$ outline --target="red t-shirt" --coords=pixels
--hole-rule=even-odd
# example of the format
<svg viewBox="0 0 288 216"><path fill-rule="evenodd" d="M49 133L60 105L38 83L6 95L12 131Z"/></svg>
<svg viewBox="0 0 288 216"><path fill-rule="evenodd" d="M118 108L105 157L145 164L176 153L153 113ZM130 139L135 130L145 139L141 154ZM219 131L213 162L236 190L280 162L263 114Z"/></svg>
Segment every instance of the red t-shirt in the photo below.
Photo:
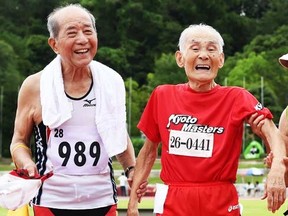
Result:
<svg viewBox="0 0 288 216"><path fill-rule="evenodd" d="M238 165L238 160L241 152L243 129L245 118L256 112L264 115L268 118L273 118L272 114L267 108L263 108L256 98L245 89L238 87L223 87L219 85L207 92L195 92L187 84L169 85L163 85L159 86L153 91L140 120L138 127L152 142L162 143L162 151L161 160L162 168L160 176L165 183L175 183L188 182L195 183L221 181L235 182Z"/></svg>

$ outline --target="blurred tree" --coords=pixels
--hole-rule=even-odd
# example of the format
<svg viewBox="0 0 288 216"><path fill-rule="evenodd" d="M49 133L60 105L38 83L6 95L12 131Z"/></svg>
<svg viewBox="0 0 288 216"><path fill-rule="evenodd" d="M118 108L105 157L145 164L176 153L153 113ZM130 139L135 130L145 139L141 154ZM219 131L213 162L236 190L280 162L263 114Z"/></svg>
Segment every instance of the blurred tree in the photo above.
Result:
<svg viewBox="0 0 288 216"><path fill-rule="evenodd" d="M35 73L43 69L45 65L47 65L56 55L53 50L52 50L48 44L48 38L47 36L39 35L31 35L29 36L28 36L25 42L26 51L23 57L30 63L30 67L28 68L27 69L25 76Z"/></svg>
<svg viewBox="0 0 288 216"><path fill-rule="evenodd" d="M228 80L227 85L234 85L243 86L243 79L245 79L245 87L256 95L260 101L260 78L263 77L264 81L264 99L265 103L264 105L270 108L278 120L281 112L288 103L288 97L286 92L288 80L288 73L282 68L278 62L279 57L287 52L288 42L285 37L288 33L288 26L281 26L274 34L260 35L253 39L250 44L246 45L243 53L238 53L234 56L227 59L219 74L218 81L223 84Z"/></svg>
<svg viewBox="0 0 288 216"><path fill-rule="evenodd" d="M142 113L143 109L145 106L150 93L145 85L140 87L139 88L139 84L136 81L131 78L127 78L125 82L126 92L127 92L126 97L126 103L127 117L128 131L131 136L139 136L141 132L137 129L137 125Z"/></svg>
<svg viewBox="0 0 288 216"><path fill-rule="evenodd" d="M17 55L16 55L12 46L4 41L0 40L0 86L1 92L3 97L1 102L3 107L1 115L2 119L1 131L2 135L2 156L10 156L9 151L9 147L12 134L13 130L12 126L13 126L16 107L18 87L22 79L16 64L15 63L15 59L17 59Z"/></svg>
<svg viewBox="0 0 288 216"><path fill-rule="evenodd" d="M179 68L176 62L174 53L172 54L167 54L163 53L159 59L156 59L155 64L153 76L150 76L149 83L148 82L150 89L154 89L157 85L164 84L175 84L187 82L187 80L185 72L183 68Z"/></svg>
<svg viewBox="0 0 288 216"><path fill-rule="evenodd" d="M288 5L288 1L279 0L275 0L271 1L266 0L268 3L268 8L263 15L257 24L257 29L256 33L257 35L264 34L273 34L275 30L277 30L280 26L285 25L287 24L288 10L287 11Z"/></svg>

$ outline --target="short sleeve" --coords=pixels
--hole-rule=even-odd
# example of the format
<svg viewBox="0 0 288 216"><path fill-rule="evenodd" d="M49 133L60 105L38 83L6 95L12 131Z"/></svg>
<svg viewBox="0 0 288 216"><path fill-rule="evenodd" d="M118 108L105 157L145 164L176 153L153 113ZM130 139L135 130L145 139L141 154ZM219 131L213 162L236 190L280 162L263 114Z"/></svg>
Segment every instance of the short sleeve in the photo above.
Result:
<svg viewBox="0 0 288 216"><path fill-rule="evenodd" d="M251 115L255 113L257 113L260 115L264 115L266 119L267 118L271 119L274 117L273 116L270 110L262 105L250 92L244 89L240 90L242 91L239 91L237 96L236 97L236 101L233 112L233 115L236 120L241 120L245 119Z"/></svg>
<svg viewBox="0 0 288 216"><path fill-rule="evenodd" d="M158 123L158 115L159 115L158 111L159 103L157 91L157 87L152 93L148 101L137 126L139 130L140 130L144 133L147 138L153 142L155 142L159 143L161 140Z"/></svg>

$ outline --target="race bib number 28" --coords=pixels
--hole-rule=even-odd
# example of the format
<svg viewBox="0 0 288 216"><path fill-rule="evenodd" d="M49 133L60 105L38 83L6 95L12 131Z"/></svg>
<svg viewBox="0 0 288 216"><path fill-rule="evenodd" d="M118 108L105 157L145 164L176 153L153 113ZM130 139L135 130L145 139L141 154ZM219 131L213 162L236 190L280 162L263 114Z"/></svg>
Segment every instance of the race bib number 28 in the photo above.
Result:
<svg viewBox="0 0 288 216"><path fill-rule="evenodd" d="M189 132L172 130L170 131L169 144L169 154L181 155L185 156L200 157L208 158L212 156L212 154L214 143L214 134L212 133L203 133Z"/></svg>

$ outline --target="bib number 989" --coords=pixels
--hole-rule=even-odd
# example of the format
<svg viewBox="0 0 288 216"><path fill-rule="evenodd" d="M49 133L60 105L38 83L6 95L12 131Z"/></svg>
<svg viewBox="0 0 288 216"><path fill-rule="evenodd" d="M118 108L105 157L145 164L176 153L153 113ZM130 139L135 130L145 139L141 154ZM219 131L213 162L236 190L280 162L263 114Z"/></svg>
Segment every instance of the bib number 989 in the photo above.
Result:
<svg viewBox="0 0 288 216"><path fill-rule="evenodd" d="M78 142L74 145L75 155L71 155L72 151L71 146L68 142L64 141L65 142L61 142L58 149L58 153L60 157L64 159L61 165L62 166L66 166L71 156L72 157L76 166L80 166L78 167L84 166L87 160L86 155L84 154L86 149L86 145L82 142ZM90 145L89 150L89 156L94 159L93 164L93 166L96 166L99 160L100 156L100 145L98 142L94 142Z"/></svg>

